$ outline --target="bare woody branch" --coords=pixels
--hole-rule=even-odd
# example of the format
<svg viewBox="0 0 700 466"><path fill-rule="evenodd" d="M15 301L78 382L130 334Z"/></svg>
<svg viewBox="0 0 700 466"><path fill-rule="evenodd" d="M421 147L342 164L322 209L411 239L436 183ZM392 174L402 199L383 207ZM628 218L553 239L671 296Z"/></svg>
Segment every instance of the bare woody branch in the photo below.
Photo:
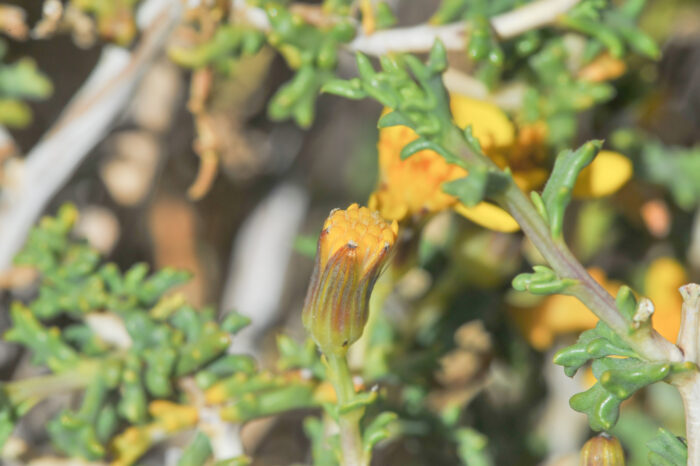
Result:
<svg viewBox="0 0 700 466"><path fill-rule="evenodd" d="M379 31L370 35L364 35L358 26L358 36L346 46L350 51L357 51L371 55L381 55L391 52L428 52L436 39L440 39L448 50L462 50L465 46L468 24L463 22L440 26L423 25ZM512 38L530 30L541 28L553 23L563 14L577 4L581 0L540 0L491 18L491 25L495 33L502 39ZM240 18L261 30L269 30L270 26L265 12L261 9L248 6L245 0L233 0L234 9ZM322 15L311 15L307 6L300 13L310 22L315 23Z"/></svg>
<svg viewBox="0 0 700 466"><path fill-rule="evenodd" d="M143 10L160 4L160 9L148 22L141 40L133 52L114 46L105 47L100 61L84 85L56 123L36 146L28 153L16 179L4 186L0 200L0 271L7 269L11 264L13 257L22 246L31 227L53 196L98 142L127 103L133 90L146 70L163 48L169 31L178 23L181 13L178 2L169 3L158 0L150 0L141 5Z"/></svg>

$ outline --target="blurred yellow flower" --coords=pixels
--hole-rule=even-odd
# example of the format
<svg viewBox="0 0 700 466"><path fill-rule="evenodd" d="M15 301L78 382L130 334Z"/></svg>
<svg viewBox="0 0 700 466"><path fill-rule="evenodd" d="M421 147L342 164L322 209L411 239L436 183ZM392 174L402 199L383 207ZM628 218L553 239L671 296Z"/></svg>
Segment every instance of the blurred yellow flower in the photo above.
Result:
<svg viewBox="0 0 700 466"><path fill-rule="evenodd" d="M561 334L576 333L595 327L598 319L590 310L574 297L561 295L554 295L546 298L534 309L515 308L511 314L526 338L535 349L544 350L551 347L556 337ZM682 300L678 288L687 282L687 275L681 264L672 258L663 257L651 262L645 276L645 296L652 300L655 308L652 318L653 327L664 337L670 341L675 342L679 331ZM601 269L591 268L588 273L614 297L622 284L618 281L608 280Z"/></svg>
<svg viewBox="0 0 700 466"><path fill-rule="evenodd" d="M603 197L612 194L621 188L631 177L633 173L633 169L631 161L623 155L612 151L601 150L590 165L586 167L581 171L573 190L573 195L579 198L592 198Z"/></svg>
<svg viewBox="0 0 700 466"><path fill-rule="evenodd" d="M679 333L681 312L683 301L679 288L689 281L685 270L681 264L674 259L666 257L662 257L653 261L646 272L645 279L645 294L653 301L655 309L652 318L654 328L663 336L670 341L675 342Z"/></svg>
<svg viewBox="0 0 700 466"><path fill-rule="evenodd" d="M197 408L191 405L182 405L166 400L154 400L149 405L149 412L154 419L151 423L138 426L132 426L127 428L113 439L111 445L114 455L112 466L128 466L135 462L155 443L162 440L168 434L191 428L196 425L199 419L199 412Z"/></svg>
<svg viewBox="0 0 700 466"><path fill-rule="evenodd" d="M474 207L469 207L460 203L457 198L442 192L442 184L466 176L468 172L457 165L449 164L436 152L429 150L420 151L405 160L401 160L400 153L403 147L419 137L411 128L401 126L380 129L378 146L379 164L379 182L377 188L370 198L368 207L379 211L385 218L399 221L409 216L430 214L451 208L463 216L489 229L508 232L517 231L520 227L507 212L488 202L483 202ZM509 167L518 186L526 192L541 187L547 179L548 171L545 167L547 126L542 122L521 126L517 129L504 112L494 104L459 95L451 95L451 109L455 123L462 129L470 125L484 152L501 168ZM632 164L626 157L611 151L602 151L582 173L580 180L575 186L574 194L579 197L600 197L616 192L632 175Z"/></svg>
<svg viewBox="0 0 700 466"><path fill-rule="evenodd" d="M468 172L459 166L447 163L444 158L434 151L428 150L419 151L406 160L400 160L400 151L405 145L418 137L412 129L404 126L395 126L380 130L378 145L380 182L378 188L370 197L369 208L380 212L385 219L400 220L410 215L439 212L456 204L456 198L442 191L442 184L466 176Z"/></svg>

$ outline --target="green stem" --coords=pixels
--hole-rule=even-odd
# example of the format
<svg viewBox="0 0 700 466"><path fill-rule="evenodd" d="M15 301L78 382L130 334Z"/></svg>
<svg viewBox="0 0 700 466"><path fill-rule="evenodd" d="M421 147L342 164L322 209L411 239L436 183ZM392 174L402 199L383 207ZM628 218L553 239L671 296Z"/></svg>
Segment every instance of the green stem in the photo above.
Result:
<svg viewBox="0 0 700 466"><path fill-rule="evenodd" d="M638 334L630 331L630 326L618 309L613 297L598 283L592 277L570 251L563 241L557 241L552 237L548 226L522 191L511 181L499 203L515 218L528 238L538 250L560 278L571 278L577 280L579 284L571 289L571 294L577 298L625 340L635 351L648 360L681 360L681 354L677 347L653 330L649 333Z"/></svg>
<svg viewBox="0 0 700 466"><path fill-rule="evenodd" d="M494 199L513 216L525 234L561 279L568 278L577 280L578 284L569 291L585 305L599 318L608 325L617 333L641 356L649 360L660 360L679 361L683 359L679 349L653 329L647 333L631 332L629 325L617 307L614 298L599 284L591 276L573 255L563 241L553 238L549 227L531 202L515 183L511 177L504 193ZM491 169L501 170L489 158L470 150L460 132L457 138L456 130L447 138L456 149L455 153L460 154L471 164L486 166Z"/></svg>
<svg viewBox="0 0 700 466"><path fill-rule="evenodd" d="M356 409L346 413L339 412L339 425L342 454L341 463L345 466L368 466L369 458L364 453L362 438L360 433L359 422L363 414L363 409ZM336 391L339 410L352 401L355 395L355 391L348 365L345 356L329 354L325 356L328 363L328 375Z"/></svg>

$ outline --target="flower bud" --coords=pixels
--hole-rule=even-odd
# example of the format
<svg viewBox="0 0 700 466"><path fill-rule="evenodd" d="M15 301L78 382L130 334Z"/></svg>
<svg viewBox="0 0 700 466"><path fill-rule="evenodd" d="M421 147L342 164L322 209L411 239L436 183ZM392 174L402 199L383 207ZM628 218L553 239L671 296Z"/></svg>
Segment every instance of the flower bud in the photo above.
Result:
<svg viewBox="0 0 700 466"><path fill-rule="evenodd" d="M333 210L324 224L323 230L319 238L315 266L306 296L302 318L305 327L322 351L327 354L343 355L349 346L361 336L368 317L369 300L374 284L379 276L397 238L398 226L396 222L389 224L375 211L353 204L345 210Z"/></svg>
<svg viewBox="0 0 700 466"><path fill-rule="evenodd" d="M620 442L614 437L603 433L588 440L581 449L580 460L580 466L625 466L624 453Z"/></svg>

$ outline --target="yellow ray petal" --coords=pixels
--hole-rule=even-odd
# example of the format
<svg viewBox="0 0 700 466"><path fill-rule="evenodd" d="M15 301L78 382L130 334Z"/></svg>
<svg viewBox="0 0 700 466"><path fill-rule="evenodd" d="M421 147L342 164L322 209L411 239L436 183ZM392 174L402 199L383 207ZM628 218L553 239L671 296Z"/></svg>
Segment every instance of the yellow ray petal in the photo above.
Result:
<svg viewBox="0 0 700 466"><path fill-rule="evenodd" d="M486 202L482 202L473 207L469 207L463 204L459 203L455 205L454 210L461 215L474 222L489 229L502 232L514 232L520 229L518 224L513 217L504 210L492 204Z"/></svg>
<svg viewBox="0 0 700 466"><path fill-rule="evenodd" d="M526 193L542 186L547 179L549 173L544 168L531 168L526 170L516 171L512 173L513 178L517 186Z"/></svg>
<svg viewBox="0 0 700 466"><path fill-rule="evenodd" d="M484 150L494 147L509 147L515 142L515 130L513 124L499 107L491 103L451 93L450 103L454 121L459 127L464 128L471 124L474 136L478 139Z"/></svg>
<svg viewBox="0 0 700 466"><path fill-rule="evenodd" d="M598 154L590 165L583 169L577 180L573 190L574 196L581 198L590 198L603 197L612 194L621 188L631 177L633 173L633 167L631 161L623 155L612 151L603 150Z"/></svg>

